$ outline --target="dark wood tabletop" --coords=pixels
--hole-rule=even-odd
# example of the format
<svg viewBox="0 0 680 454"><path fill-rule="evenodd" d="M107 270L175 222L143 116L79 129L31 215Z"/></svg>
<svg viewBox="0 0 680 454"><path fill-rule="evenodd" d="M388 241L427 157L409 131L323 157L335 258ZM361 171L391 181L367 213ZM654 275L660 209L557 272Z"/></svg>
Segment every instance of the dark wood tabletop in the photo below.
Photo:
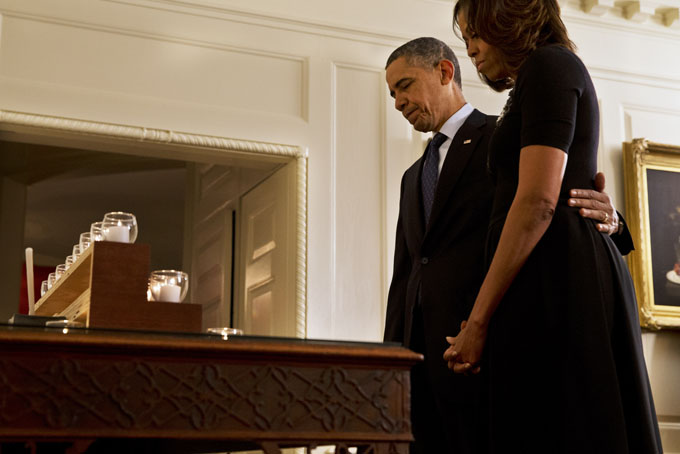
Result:
<svg viewBox="0 0 680 454"><path fill-rule="evenodd" d="M136 452L211 452L238 449L261 449L268 453L278 453L281 447L335 445L340 453L352 445L367 453L406 453L411 439L409 368L423 357L395 344L241 336L231 336L227 339L213 335L113 330L40 328L0 325L0 438L5 446L63 446L70 452Z"/></svg>

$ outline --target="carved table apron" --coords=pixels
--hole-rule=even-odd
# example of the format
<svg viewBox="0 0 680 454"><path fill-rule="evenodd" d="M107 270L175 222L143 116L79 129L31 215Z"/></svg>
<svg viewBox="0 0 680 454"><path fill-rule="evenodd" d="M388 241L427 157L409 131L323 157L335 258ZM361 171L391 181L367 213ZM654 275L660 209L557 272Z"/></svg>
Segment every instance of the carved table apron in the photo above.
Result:
<svg viewBox="0 0 680 454"><path fill-rule="evenodd" d="M71 329L67 334L57 329L27 328L2 326L0 330L0 437L4 442L65 440L84 449L94 443L151 443L155 452L187 452L229 450L235 447L263 449L267 453L278 453L280 447L299 446L336 445L336 452L346 452L349 446L358 446L364 453L407 453L411 438L409 370L422 356L395 345L272 338L232 337L226 340L214 336Z"/></svg>

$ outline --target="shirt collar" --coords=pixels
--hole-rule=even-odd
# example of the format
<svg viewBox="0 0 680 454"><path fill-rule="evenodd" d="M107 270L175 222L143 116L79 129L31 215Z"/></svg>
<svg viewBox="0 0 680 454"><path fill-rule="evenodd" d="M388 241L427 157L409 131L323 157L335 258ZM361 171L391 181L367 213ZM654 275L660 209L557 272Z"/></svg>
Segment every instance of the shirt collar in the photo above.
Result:
<svg viewBox="0 0 680 454"><path fill-rule="evenodd" d="M474 109L469 103L466 103L447 120L438 132L445 134L451 140L457 133L460 128L471 114Z"/></svg>

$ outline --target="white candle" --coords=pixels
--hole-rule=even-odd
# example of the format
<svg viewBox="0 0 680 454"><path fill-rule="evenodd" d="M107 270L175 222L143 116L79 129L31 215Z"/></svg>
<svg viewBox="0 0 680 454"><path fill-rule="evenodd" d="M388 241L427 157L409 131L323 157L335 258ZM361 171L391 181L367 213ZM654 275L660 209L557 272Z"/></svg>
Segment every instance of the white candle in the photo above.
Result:
<svg viewBox="0 0 680 454"><path fill-rule="evenodd" d="M28 315L35 315L35 306L34 283L34 278L33 255L33 249L29 247L25 249L26 263L27 284L28 296Z"/></svg>
<svg viewBox="0 0 680 454"><path fill-rule="evenodd" d="M169 284L161 284L160 291L160 301L165 302L180 302L181 287L179 285Z"/></svg>
<svg viewBox="0 0 680 454"><path fill-rule="evenodd" d="M105 240L108 241L114 242L129 243L129 230L127 226L110 226L106 227Z"/></svg>

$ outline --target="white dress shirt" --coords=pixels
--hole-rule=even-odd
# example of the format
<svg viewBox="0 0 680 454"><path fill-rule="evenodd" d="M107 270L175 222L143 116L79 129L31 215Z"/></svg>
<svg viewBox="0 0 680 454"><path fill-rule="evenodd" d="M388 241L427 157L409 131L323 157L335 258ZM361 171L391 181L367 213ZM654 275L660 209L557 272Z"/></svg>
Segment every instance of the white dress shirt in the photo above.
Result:
<svg viewBox="0 0 680 454"><path fill-rule="evenodd" d="M438 167L438 171L440 175L449 148L452 142L453 138L472 112L475 109L468 103L467 103L451 116L444 124L438 132L445 134L447 136L447 140L443 142L439 149L439 155L440 157Z"/></svg>

